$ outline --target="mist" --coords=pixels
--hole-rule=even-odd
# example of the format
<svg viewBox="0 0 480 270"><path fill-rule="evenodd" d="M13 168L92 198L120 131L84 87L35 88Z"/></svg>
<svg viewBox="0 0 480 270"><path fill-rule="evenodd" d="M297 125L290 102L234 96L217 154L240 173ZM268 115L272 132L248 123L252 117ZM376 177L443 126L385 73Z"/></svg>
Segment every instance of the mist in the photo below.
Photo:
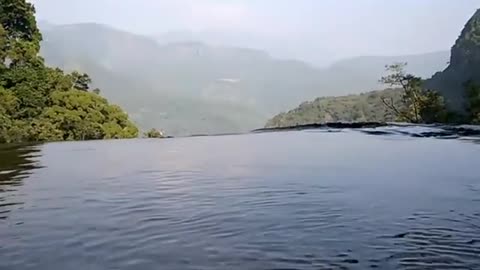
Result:
<svg viewBox="0 0 480 270"><path fill-rule="evenodd" d="M385 73L385 66L397 62L409 62L406 71L425 80L446 69L450 60L450 49L477 7L476 1L416 0L395 1L367 0L328 0L324 1L308 0L291 1L281 0L234 0L230 1L210 0L94 0L33 0L43 40L40 53L48 66L85 73L91 76L92 87L101 89L101 95L124 108L142 130L157 128L172 136L246 132L273 123L277 125L332 121L385 121L383 106L378 97L391 92L360 95L368 92L385 90L385 85L379 84L379 80ZM329 106L327 114L322 108Z"/></svg>
<svg viewBox="0 0 480 270"><path fill-rule="evenodd" d="M464 24L478 5L478 1L472 0L453 1L447 0L416 0L394 1L370 0L361 1L351 0L328 0L324 1L306 0L289 1L285 0L267 0L263 1L247 0L226 1L214 0L126 0L122 1L102 0L32 0L36 7L39 20L57 24L69 24L91 22L104 24L133 33L154 37L162 42L200 41L214 45L250 48L265 50L273 56L278 58L302 60L317 66L326 66L337 60L358 56L382 55L387 56L414 54L448 50L457 37Z"/></svg>

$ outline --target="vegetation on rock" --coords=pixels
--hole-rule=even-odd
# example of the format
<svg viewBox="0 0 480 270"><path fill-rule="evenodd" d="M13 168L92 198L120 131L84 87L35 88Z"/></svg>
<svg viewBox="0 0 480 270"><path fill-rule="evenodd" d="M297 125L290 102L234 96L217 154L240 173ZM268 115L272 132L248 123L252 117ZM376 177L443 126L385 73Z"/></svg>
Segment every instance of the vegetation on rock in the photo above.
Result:
<svg viewBox="0 0 480 270"><path fill-rule="evenodd" d="M160 131L159 131L156 129L153 128L148 131L144 133L144 137L147 138L164 138L164 134Z"/></svg>
<svg viewBox="0 0 480 270"><path fill-rule="evenodd" d="M279 114L268 121L265 127L269 128L295 126L316 123L341 122L388 122L395 121L397 117L392 112L388 110L382 102L382 98L388 100L392 100L397 108L401 108L402 104L401 101L402 91L399 89L388 89L381 91L375 91L364 93L357 95L352 95L336 97L322 97L310 102L304 102L299 107L287 112Z"/></svg>
<svg viewBox="0 0 480 270"><path fill-rule="evenodd" d="M405 63L398 63L386 67L389 74L379 80L384 84L390 85L392 87L397 87L401 89L402 93L400 100L400 105L397 106L398 100L395 101L392 96L391 98L381 97L382 102L391 113L395 115L398 121L414 123L427 123L446 122L449 114L448 112L442 96L433 90L424 89L423 80L410 74L406 74L404 70Z"/></svg>
<svg viewBox="0 0 480 270"><path fill-rule="evenodd" d="M467 110L469 119L471 123L476 124L480 124L480 87L472 82L470 81L465 84L467 97Z"/></svg>
<svg viewBox="0 0 480 270"><path fill-rule="evenodd" d="M75 72L66 75L62 70L45 66L43 58L38 56L42 37L36 25L34 6L24 0L0 0L0 142L48 141L69 140L82 140L138 137L138 130L128 118L127 114L118 106L110 105L106 99L98 95L99 89L90 90L91 80L88 75Z"/></svg>

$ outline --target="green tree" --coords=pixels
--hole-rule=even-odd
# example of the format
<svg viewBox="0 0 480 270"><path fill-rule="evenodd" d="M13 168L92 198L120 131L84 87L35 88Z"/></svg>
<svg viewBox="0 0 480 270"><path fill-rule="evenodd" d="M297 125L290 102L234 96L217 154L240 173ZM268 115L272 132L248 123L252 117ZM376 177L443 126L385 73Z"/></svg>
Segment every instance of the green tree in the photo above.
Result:
<svg viewBox="0 0 480 270"><path fill-rule="evenodd" d="M46 109L42 114L40 119L53 123L63 134L63 139L68 140L114 139L123 138L133 138L138 136L138 130L128 118L128 115L117 106L108 104L107 100L95 94L78 90L72 90L65 92L56 92L52 94L52 106Z"/></svg>
<svg viewBox="0 0 480 270"><path fill-rule="evenodd" d="M86 74L84 73L80 73L75 71L70 75L72 79L73 84L71 88L83 91L87 91L90 89L90 85L92 82L91 78Z"/></svg>
<svg viewBox="0 0 480 270"><path fill-rule="evenodd" d="M17 99L11 92L4 89L0 86L0 143L7 142L7 136L8 132L11 127L12 123L11 114L14 113L17 107Z"/></svg>
<svg viewBox="0 0 480 270"><path fill-rule="evenodd" d="M8 33L8 40L22 40L36 43L39 49L40 47L41 35L36 23L34 6L24 0L0 0L0 23Z"/></svg>
<svg viewBox="0 0 480 270"><path fill-rule="evenodd" d="M18 100L16 96L10 91L4 89L4 88L0 87L0 114L2 114L11 115L15 113L18 107Z"/></svg>
<svg viewBox="0 0 480 270"><path fill-rule="evenodd" d="M437 91L423 89L423 80L410 74L408 74L403 70L407 63L397 63L386 67L386 69L389 74L386 76L381 78L380 82L387 85L400 88L403 92L400 105L392 98L388 99L382 97L382 101L388 110L395 115L399 121L405 121L413 123L425 123L442 122L446 121L447 111L443 97L436 92Z"/></svg>
<svg viewBox="0 0 480 270"><path fill-rule="evenodd" d="M92 80L87 74L75 72L66 75L62 70L46 67L42 58L38 56L40 48L41 35L37 27L34 14L36 9L24 0L0 0L0 142L79 140L120 138L132 138L138 136L138 129L129 119L127 114L118 106L109 104L107 100L99 95L100 90L95 89L93 93L89 91Z"/></svg>
<svg viewBox="0 0 480 270"><path fill-rule="evenodd" d="M0 0L0 23L3 29L0 29L0 36L3 36L2 55L2 63L9 63L9 66L15 66L29 64L38 65L42 63L42 59L38 55L40 48L40 44L42 37L36 23L34 6L24 0Z"/></svg>
<svg viewBox="0 0 480 270"><path fill-rule="evenodd" d="M0 72L2 72L5 70L6 66L6 62L8 47L7 33L4 28L3 25L0 24Z"/></svg>
<svg viewBox="0 0 480 270"><path fill-rule="evenodd" d="M480 124L480 87L472 82L473 81L468 81L465 85L466 90L467 104L467 111L469 115L469 121L474 124Z"/></svg>

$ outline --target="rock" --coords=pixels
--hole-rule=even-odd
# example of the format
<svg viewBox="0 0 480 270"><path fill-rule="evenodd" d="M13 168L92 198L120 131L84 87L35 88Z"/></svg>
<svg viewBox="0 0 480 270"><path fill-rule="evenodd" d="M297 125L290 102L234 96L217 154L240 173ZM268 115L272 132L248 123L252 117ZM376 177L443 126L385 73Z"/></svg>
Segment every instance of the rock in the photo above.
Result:
<svg viewBox="0 0 480 270"><path fill-rule="evenodd" d="M448 67L442 72L438 72L430 79L425 82L425 88L437 91L444 96L448 106L452 110L461 113L465 113L465 88L464 84L471 79L475 83L480 84L480 10L479 8L467 23L455 43L451 50L451 57Z"/></svg>

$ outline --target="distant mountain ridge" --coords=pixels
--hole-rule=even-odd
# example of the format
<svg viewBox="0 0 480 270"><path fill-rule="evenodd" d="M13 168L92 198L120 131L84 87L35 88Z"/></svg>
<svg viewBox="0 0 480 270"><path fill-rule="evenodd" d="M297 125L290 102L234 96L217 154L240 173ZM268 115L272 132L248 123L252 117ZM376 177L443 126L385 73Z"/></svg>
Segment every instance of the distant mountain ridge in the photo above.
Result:
<svg viewBox="0 0 480 270"><path fill-rule="evenodd" d="M265 51L243 48L213 46L193 40L162 44L153 38L115 29L105 25L91 23L68 25L54 25L41 23L44 40L41 53L49 64L69 70L76 69L90 74L95 85L102 89L102 94L123 106L143 128L154 127L164 129L167 134L182 135L197 133L223 133L245 131L263 126L266 120L277 112L286 110L303 101L320 96L330 96L357 93L379 88L378 79L383 73L384 66L392 62L413 61L411 68L425 74L433 74L442 64L448 62L448 52L402 57L368 57L341 61L328 68L320 69L302 61L274 59Z"/></svg>
<svg viewBox="0 0 480 270"><path fill-rule="evenodd" d="M403 62L407 63L406 71L422 78L430 78L435 70L442 70L446 68L449 62L450 52L446 50L444 51L432 52L419 54L396 56L361 56L338 61L330 66L329 69L335 71L343 69L348 69L360 73L365 70L373 70L377 73L382 74L385 72L385 65L397 62Z"/></svg>

